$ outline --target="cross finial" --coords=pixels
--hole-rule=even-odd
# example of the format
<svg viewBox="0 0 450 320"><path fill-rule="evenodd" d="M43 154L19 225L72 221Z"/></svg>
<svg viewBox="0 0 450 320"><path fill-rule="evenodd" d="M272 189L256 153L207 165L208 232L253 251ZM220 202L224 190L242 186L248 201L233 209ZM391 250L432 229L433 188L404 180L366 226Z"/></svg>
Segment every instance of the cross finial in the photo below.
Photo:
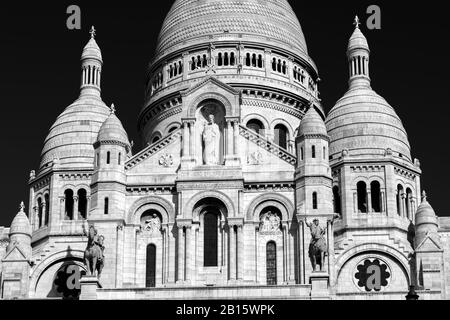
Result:
<svg viewBox="0 0 450 320"><path fill-rule="evenodd" d="M116 108L114 104L112 104L110 110L111 108L111 114L115 114L116 112Z"/></svg>
<svg viewBox="0 0 450 320"><path fill-rule="evenodd" d="M426 191L423 191L422 194L422 202L428 201L427 200L427 195Z"/></svg>
<svg viewBox="0 0 450 320"><path fill-rule="evenodd" d="M361 25L359 18L357 14L355 17L354 23L355 27L359 29L360 23Z"/></svg>
<svg viewBox="0 0 450 320"><path fill-rule="evenodd" d="M24 212L25 210L25 205L23 201L22 201L20 205L20 212Z"/></svg>
<svg viewBox="0 0 450 320"><path fill-rule="evenodd" d="M96 35L96 31L94 26L92 26L90 31L89 33L91 34L91 38L94 39Z"/></svg>

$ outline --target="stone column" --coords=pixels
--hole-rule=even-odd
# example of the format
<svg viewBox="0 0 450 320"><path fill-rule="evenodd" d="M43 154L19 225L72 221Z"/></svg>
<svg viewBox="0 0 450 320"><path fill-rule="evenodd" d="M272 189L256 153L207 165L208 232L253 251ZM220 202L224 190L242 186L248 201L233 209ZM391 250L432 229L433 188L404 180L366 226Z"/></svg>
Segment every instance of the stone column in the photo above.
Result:
<svg viewBox="0 0 450 320"><path fill-rule="evenodd" d="M46 226L47 224L46 217L46 213L47 205L45 201L46 200L43 200L42 205L42 226Z"/></svg>
<svg viewBox="0 0 450 320"><path fill-rule="evenodd" d="M240 154L239 147L239 138L240 132L239 125L239 121L235 120L233 124L234 126L234 154L238 159L239 157L239 152Z"/></svg>
<svg viewBox="0 0 450 320"><path fill-rule="evenodd" d="M190 70L189 65L189 52L185 52L182 54L183 60L183 80L187 80L188 79L188 75Z"/></svg>
<svg viewBox="0 0 450 320"><path fill-rule="evenodd" d="M61 221L64 221L65 219L65 197L60 197L60 217Z"/></svg>
<svg viewBox="0 0 450 320"><path fill-rule="evenodd" d="M180 284L184 281L184 255L185 251L184 234L183 228L182 226L178 226L178 279L177 279Z"/></svg>
<svg viewBox="0 0 450 320"><path fill-rule="evenodd" d="M271 59L272 51L268 49L265 49L265 56L264 54L265 60L265 65L266 77L269 77L272 72L272 64Z"/></svg>
<svg viewBox="0 0 450 320"><path fill-rule="evenodd" d="M243 266L244 262L243 255L243 247L244 243L243 234L243 225L239 225L238 227L237 225L237 256L237 267L236 265L237 271L237 280L243 280Z"/></svg>
<svg viewBox="0 0 450 320"><path fill-rule="evenodd" d="M401 213L401 217L405 217L406 216L405 199L405 194L403 191L400 195L400 203Z"/></svg>
<svg viewBox="0 0 450 320"><path fill-rule="evenodd" d="M185 242L186 240L185 261L185 276L186 274L185 281L188 281L187 282L191 281L192 263L192 258L195 259L195 255L192 249L192 225L186 227L186 237Z"/></svg>
<svg viewBox="0 0 450 320"><path fill-rule="evenodd" d="M183 122L183 158L186 159L189 157L189 126L188 122Z"/></svg>
<svg viewBox="0 0 450 320"><path fill-rule="evenodd" d="M236 278L236 234L234 228L234 226L230 226L229 229L230 239L229 243L230 243L229 253L230 259L229 263L230 271L230 280L235 280Z"/></svg>
<svg viewBox="0 0 450 320"><path fill-rule="evenodd" d="M233 146L233 131L232 122L231 120L227 120L227 150L226 154L228 158L232 157L233 153L234 155Z"/></svg>
<svg viewBox="0 0 450 320"><path fill-rule="evenodd" d="M189 123L190 131L190 149L189 154L192 159L195 159L195 138L194 140L195 135L194 131L195 127L195 123L194 121L190 121Z"/></svg>
<svg viewBox="0 0 450 320"><path fill-rule="evenodd" d="M167 269L168 267L168 282L171 283L175 283L176 279L176 273L175 275L176 267L175 263L176 261L176 251L175 253L176 245L176 239L172 232L169 230L172 230L174 226L173 224L169 224L168 233L168 264Z"/></svg>
<svg viewBox="0 0 450 320"><path fill-rule="evenodd" d="M372 204L372 200L371 191L368 191L367 194L367 203L368 201L367 207L368 209L368 213L372 213L373 211Z"/></svg>
<svg viewBox="0 0 450 320"><path fill-rule="evenodd" d="M294 261L295 257L294 238L293 235L291 235L289 231L292 226L292 224L288 224L288 230L287 234L288 238L288 253L289 273L289 283L291 284L295 284L295 265Z"/></svg>
<svg viewBox="0 0 450 320"><path fill-rule="evenodd" d="M305 261L304 242L304 221L299 218L298 217L299 224L298 233L298 237L299 257L299 280L300 284L306 284L305 273L305 266L304 259Z"/></svg>
<svg viewBox="0 0 450 320"><path fill-rule="evenodd" d="M386 205L385 192L381 192L381 211L384 213L386 213L387 209L386 211Z"/></svg>
<svg viewBox="0 0 450 320"><path fill-rule="evenodd" d="M73 199L73 206L72 210L73 216L73 221L78 221L78 196L74 196Z"/></svg>
<svg viewBox="0 0 450 320"><path fill-rule="evenodd" d="M288 56L288 62L287 71L289 78L290 83L294 83L293 73L294 67L294 58L290 56L289 58Z"/></svg>

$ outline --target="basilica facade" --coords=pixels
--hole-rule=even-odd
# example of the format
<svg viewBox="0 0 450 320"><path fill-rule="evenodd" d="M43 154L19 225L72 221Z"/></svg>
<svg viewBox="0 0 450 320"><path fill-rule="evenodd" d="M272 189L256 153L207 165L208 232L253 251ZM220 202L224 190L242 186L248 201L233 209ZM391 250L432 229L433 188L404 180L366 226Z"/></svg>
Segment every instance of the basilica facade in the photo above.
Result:
<svg viewBox="0 0 450 320"><path fill-rule="evenodd" d="M371 88L369 45L356 20L348 45L349 89L327 115L320 101L318 69L310 57L300 23L287 0L206 0L176 0L162 25L155 56L148 69L145 102L138 118L138 128L145 146L141 151L135 149L119 119L122 106L106 106L101 97L103 58L93 30L81 58L82 79L80 97L60 114L45 141L39 169L30 172L30 202L22 205L10 228L0 228L0 293L2 299L79 299L87 272L84 257L91 225L103 236L102 275L90 296L99 299L403 299L413 285L421 299L446 299L450 297L450 218L438 218L421 189L420 161L412 157L406 131L394 108Z"/></svg>

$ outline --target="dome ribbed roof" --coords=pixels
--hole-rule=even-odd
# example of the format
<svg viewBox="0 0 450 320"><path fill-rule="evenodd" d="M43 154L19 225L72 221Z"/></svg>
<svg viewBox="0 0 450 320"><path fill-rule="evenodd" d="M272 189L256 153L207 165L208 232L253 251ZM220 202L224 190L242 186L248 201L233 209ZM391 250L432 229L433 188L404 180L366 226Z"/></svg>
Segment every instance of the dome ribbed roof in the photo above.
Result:
<svg viewBox="0 0 450 320"><path fill-rule="evenodd" d="M434 210L430 204L427 199L426 193L424 191L423 199L421 204L418 208L416 214L416 226L430 225L430 228L437 228L438 226L438 219L436 214Z"/></svg>
<svg viewBox="0 0 450 320"><path fill-rule="evenodd" d="M96 59L102 61L102 54L100 49L97 43L93 37L91 37L91 38L83 50L81 60L88 59Z"/></svg>
<svg viewBox="0 0 450 320"><path fill-rule="evenodd" d="M355 28L355 30L351 37L349 41L348 48L349 51L357 49L364 49L369 50L369 47L367 39L364 35L359 28Z"/></svg>
<svg viewBox="0 0 450 320"><path fill-rule="evenodd" d="M78 168L89 168L93 167L95 154L93 145L96 141L100 128L110 114L110 110L99 97L91 96L84 96L76 101L61 114L53 125L45 142L41 157L40 170L44 169L52 163L54 159L59 159L59 165L63 167Z"/></svg>
<svg viewBox="0 0 450 320"><path fill-rule="evenodd" d="M411 161L410 145L408 141L408 136L400 119L393 108L389 105L385 99L380 96L368 86L357 86L351 88L329 113L326 122L327 131L331 139L330 148L330 155L339 155L345 150L349 150L349 155L364 156L384 156L387 148L405 157Z"/></svg>
<svg viewBox="0 0 450 320"><path fill-rule="evenodd" d="M198 41L202 43L215 41L221 37L230 40L234 39L239 41L250 40L264 42L273 41L285 48L307 54L306 42L299 22L288 1L284 0L189 0L176 0L165 20L159 38L156 53L156 57L192 44ZM214 36L214 40L209 37Z"/></svg>
<svg viewBox="0 0 450 320"><path fill-rule="evenodd" d="M10 229L9 235L20 234L30 235L31 237L32 231L31 226L28 218L24 211L23 205L22 203L20 212L17 214L12 223Z"/></svg>
<svg viewBox="0 0 450 320"><path fill-rule="evenodd" d="M298 136L311 135L323 135L327 136L327 130L324 121L314 107L311 107L308 111L305 116L302 120L300 124L298 132Z"/></svg>
<svg viewBox="0 0 450 320"><path fill-rule="evenodd" d="M129 145L128 135L124 129L122 123L114 113L111 113L107 120L102 125L98 135L97 141L117 141L122 143L126 145Z"/></svg>

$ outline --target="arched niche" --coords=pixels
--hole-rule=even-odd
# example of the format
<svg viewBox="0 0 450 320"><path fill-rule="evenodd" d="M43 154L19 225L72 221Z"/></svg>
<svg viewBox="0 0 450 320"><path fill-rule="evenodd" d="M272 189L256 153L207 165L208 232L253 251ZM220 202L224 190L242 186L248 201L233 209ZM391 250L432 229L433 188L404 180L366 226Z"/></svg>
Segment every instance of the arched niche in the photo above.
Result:
<svg viewBox="0 0 450 320"><path fill-rule="evenodd" d="M223 103L216 99L208 99L200 102L197 106L195 114L194 141L194 151L197 164L206 164L204 153L207 147L207 143L205 139L205 130L208 126L212 126L215 130L217 127L219 137L216 138L214 143L210 147L217 151L217 163L220 165L224 163L225 153L225 136L227 128L226 127L226 109Z"/></svg>
<svg viewBox="0 0 450 320"><path fill-rule="evenodd" d="M235 207L233 201L225 194L219 191L205 191L199 193L193 197L190 200L185 207L184 211L186 214L186 216L190 216L192 214L193 221L199 221L200 213L199 208L205 204L205 200L207 202L211 200L217 201L216 203L223 205L224 209L221 214L224 214L223 218L227 218L235 215Z"/></svg>
<svg viewBox="0 0 450 320"><path fill-rule="evenodd" d="M128 212L127 222L136 225L141 225L141 218L143 214L147 211L152 210L159 212L162 224L167 224L171 221L173 222L175 219L175 211L174 207L170 202L163 198L155 196L151 196L149 197L145 197L138 200L132 205Z"/></svg>
<svg viewBox="0 0 450 320"><path fill-rule="evenodd" d="M284 196L279 194L274 193L271 193L258 197L251 202L247 210L246 219L247 221L251 221L258 222L261 214L267 207L272 207L276 208L281 214L282 221L288 221L293 219L294 213L294 206L290 200Z"/></svg>

